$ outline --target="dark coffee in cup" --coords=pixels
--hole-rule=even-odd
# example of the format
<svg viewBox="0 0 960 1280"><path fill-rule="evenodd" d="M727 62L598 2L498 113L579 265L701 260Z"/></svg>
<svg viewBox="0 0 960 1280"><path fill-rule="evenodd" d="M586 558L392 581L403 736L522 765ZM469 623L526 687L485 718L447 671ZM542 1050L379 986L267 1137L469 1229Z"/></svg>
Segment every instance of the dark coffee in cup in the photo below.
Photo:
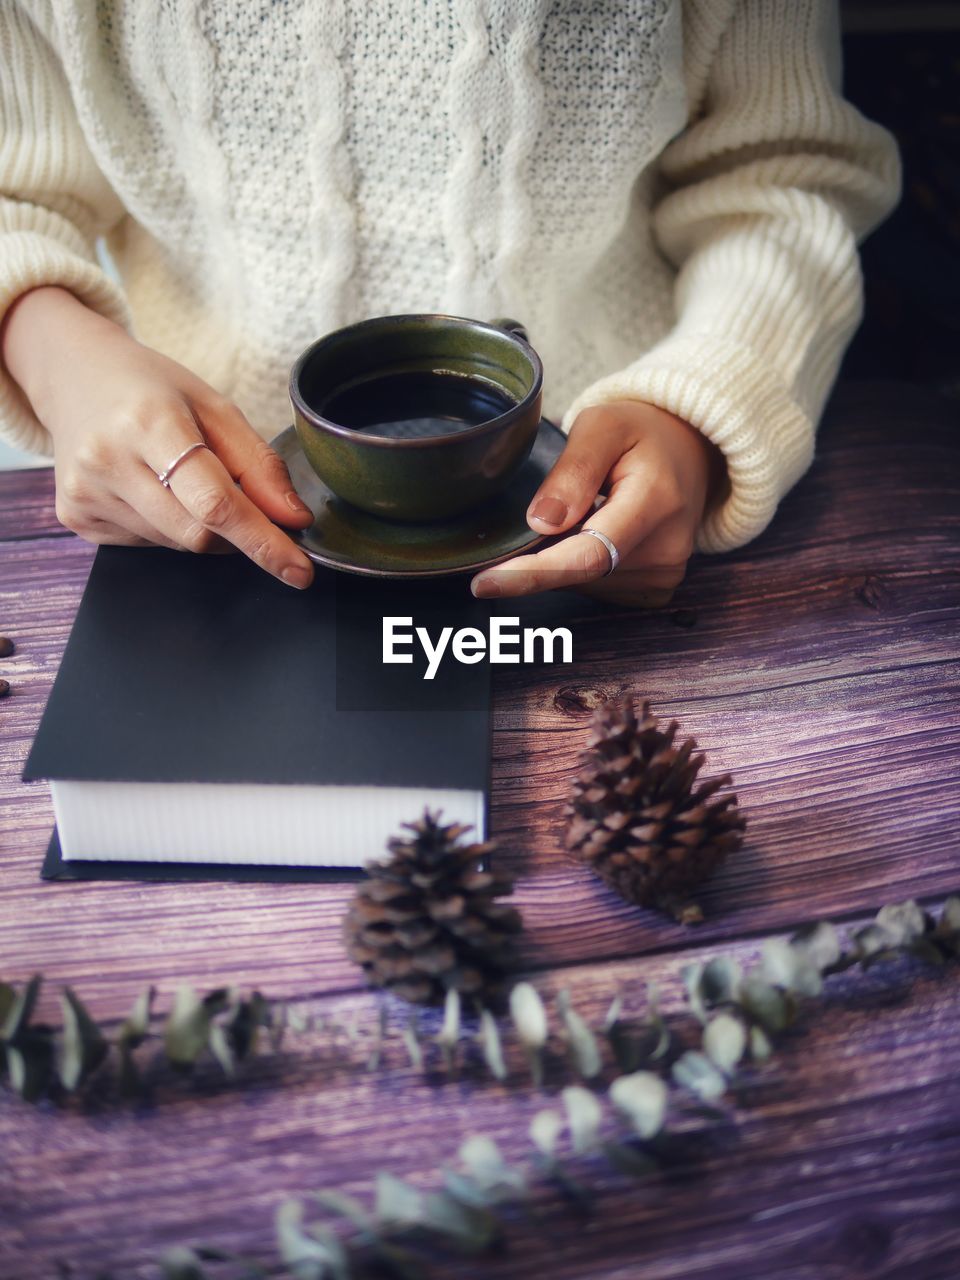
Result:
<svg viewBox="0 0 960 1280"><path fill-rule="evenodd" d="M505 327L441 314L378 317L329 334L307 349L293 367L289 386L295 424L302 448L315 472L337 496L373 514L399 520L424 521L452 516L493 498L509 483L528 457L540 425L542 364L524 336Z"/></svg>
<svg viewBox="0 0 960 1280"><path fill-rule="evenodd" d="M330 422L353 430L396 439L420 439L462 432L501 416L517 403L494 384L480 377L454 373L413 371L375 375L337 390L320 407L320 414Z"/></svg>

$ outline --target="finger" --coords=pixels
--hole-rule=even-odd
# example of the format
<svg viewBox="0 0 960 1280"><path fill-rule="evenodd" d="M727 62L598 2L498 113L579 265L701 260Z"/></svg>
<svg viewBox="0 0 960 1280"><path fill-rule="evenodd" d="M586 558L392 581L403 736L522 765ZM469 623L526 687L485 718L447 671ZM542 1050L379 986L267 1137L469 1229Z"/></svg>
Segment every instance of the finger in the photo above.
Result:
<svg viewBox="0 0 960 1280"><path fill-rule="evenodd" d="M106 546L156 547L164 545L152 541L136 534L120 526L116 526L106 522L97 522L84 528L82 532L77 531L77 535L87 542L100 546Z"/></svg>
<svg viewBox="0 0 960 1280"><path fill-rule="evenodd" d="M279 579L299 589L309 586L313 579L312 563L291 541L253 502L234 485L233 479L215 454L209 450L197 450L172 474L170 486L175 496L200 527L225 539L258 565ZM188 547L199 532L191 529L188 533Z"/></svg>
<svg viewBox="0 0 960 1280"><path fill-rule="evenodd" d="M535 554L516 557L477 576L471 583L472 594L480 598L523 596L542 591L574 587L602 576L608 572L610 561L608 552L598 539L577 532Z"/></svg>
<svg viewBox="0 0 960 1280"><path fill-rule="evenodd" d="M528 524L539 532L556 533L572 528L589 511L611 468L624 451L623 433L607 419L596 416L588 410L579 416L570 432L567 443L558 460L532 499L527 512Z"/></svg>
<svg viewBox="0 0 960 1280"><path fill-rule="evenodd" d="M313 522L313 514L294 489L287 467L281 458L256 432L239 409L229 401L217 399L214 407L202 408L199 414L205 437L232 478L238 482L250 500L273 520L285 525L303 528Z"/></svg>
<svg viewBox="0 0 960 1280"><path fill-rule="evenodd" d="M182 549L178 544L153 525L125 501L117 496L101 497L97 504L96 512L81 510L73 515L68 527L87 541L112 545L154 545L177 549Z"/></svg>
<svg viewBox="0 0 960 1280"><path fill-rule="evenodd" d="M475 596L485 597L526 595L545 590L577 586L606 576L611 570L611 555L601 540L583 532L577 532L534 555L517 557L477 576L470 586ZM626 556L650 531L651 522L656 518L646 501L650 487L642 473L630 472L616 482L606 503L589 517L589 526L605 534L613 543L621 557Z"/></svg>
<svg viewBox="0 0 960 1280"><path fill-rule="evenodd" d="M175 550L183 550L183 546L153 525L126 503L119 503L117 512L111 520L101 522L104 528L114 530L118 533L128 533L131 540L128 545L153 545Z"/></svg>
<svg viewBox="0 0 960 1280"><path fill-rule="evenodd" d="M186 510L170 488L159 485L149 465L145 464L130 491L128 510L132 513L122 522L134 527L133 522L138 519L158 532L158 540L164 545L201 554L222 554L235 552L236 548L221 537L199 525L198 521Z"/></svg>

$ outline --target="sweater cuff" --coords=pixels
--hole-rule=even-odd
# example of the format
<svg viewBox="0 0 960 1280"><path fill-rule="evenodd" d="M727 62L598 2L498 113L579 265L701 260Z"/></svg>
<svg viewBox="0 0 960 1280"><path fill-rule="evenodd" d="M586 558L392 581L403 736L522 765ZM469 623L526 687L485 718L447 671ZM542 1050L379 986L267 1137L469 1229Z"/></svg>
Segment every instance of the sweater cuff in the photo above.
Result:
<svg viewBox="0 0 960 1280"><path fill-rule="evenodd" d="M563 429L568 432L578 414L585 408L621 400L642 400L675 414L701 431L725 455L729 484L729 494L706 515L696 541L697 550L716 553L731 550L755 538L770 522L779 501L807 469L813 457L814 428L775 371L748 348L708 335L674 335L665 339L635 363L594 383L576 399L564 416Z"/></svg>
<svg viewBox="0 0 960 1280"><path fill-rule="evenodd" d="M130 328L129 312L122 292L96 263L56 239L31 231L12 231L0 235L0 326L13 303L31 289L43 286L59 286L73 292L86 306L126 328ZM0 359L0 435L16 448L43 455L53 455L52 440L34 413L22 391L9 374Z"/></svg>

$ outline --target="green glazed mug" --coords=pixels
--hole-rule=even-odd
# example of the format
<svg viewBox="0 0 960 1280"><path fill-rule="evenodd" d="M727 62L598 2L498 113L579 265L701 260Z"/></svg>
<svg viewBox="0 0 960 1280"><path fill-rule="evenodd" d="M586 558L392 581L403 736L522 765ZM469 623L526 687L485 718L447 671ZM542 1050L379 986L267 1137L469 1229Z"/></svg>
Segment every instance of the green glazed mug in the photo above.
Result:
<svg viewBox="0 0 960 1280"><path fill-rule="evenodd" d="M542 364L521 326L511 321L488 323L442 314L379 316L330 333L307 348L292 367L289 389L297 435L311 467L335 495L366 511L393 520L419 522L446 518L486 502L506 487L528 458L541 422Z"/></svg>

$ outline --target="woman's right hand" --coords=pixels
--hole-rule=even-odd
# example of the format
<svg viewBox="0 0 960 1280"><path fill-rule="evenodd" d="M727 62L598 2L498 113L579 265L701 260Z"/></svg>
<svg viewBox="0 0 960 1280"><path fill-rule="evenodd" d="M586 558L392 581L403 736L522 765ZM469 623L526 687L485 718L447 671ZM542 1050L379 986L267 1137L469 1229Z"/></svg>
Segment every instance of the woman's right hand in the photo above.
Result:
<svg viewBox="0 0 960 1280"><path fill-rule="evenodd" d="M65 289L44 286L21 296L8 313L1 336L4 363L53 439L58 518L68 528L91 542L130 545L152 544L198 552L237 549L279 579L297 588L306 588L313 579L312 563L273 522L300 529L310 525L313 516L296 494L283 461L253 429L238 408L181 365L133 340L122 328L91 310ZM202 440L208 447L194 450L176 467L166 489L157 479L188 446Z"/></svg>

